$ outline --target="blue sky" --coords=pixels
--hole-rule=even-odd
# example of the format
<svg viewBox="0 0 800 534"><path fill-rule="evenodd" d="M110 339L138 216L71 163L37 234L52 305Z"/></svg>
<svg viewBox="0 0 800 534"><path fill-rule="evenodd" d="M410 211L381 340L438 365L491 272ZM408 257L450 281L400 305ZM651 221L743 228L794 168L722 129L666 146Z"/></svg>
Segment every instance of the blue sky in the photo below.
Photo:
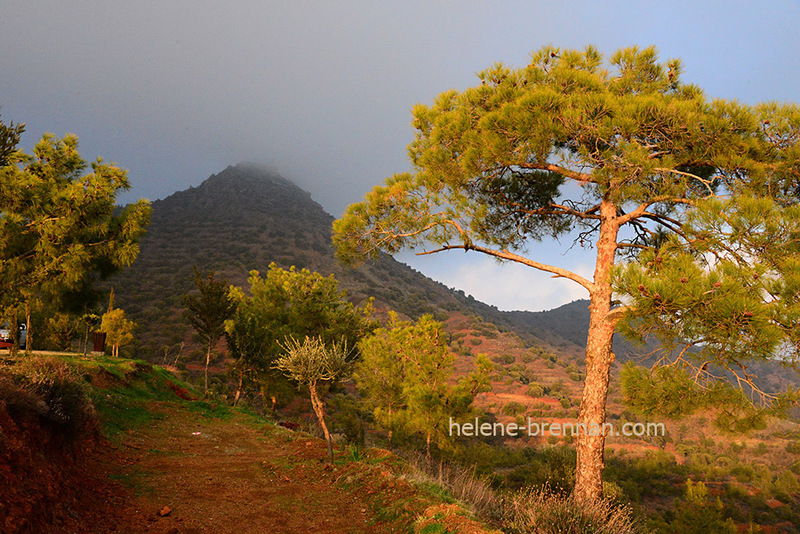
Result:
<svg viewBox="0 0 800 534"><path fill-rule="evenodd" d="M43 132L78 134L83 155L89 159L101 156L128 169L133 188L122 200L157 199L201 182L211 174L244 160L271 164L308 191L334 216L392 173L409 170L405 146L411 140L410 109L417 102L430 103L441 91L475 85L476 74L499 60L513 67L525 66L531 52L547 44L573 49L594 43L606 55L623 46L656 44L663 58L682 58L685 80L701 86L709 96L755 103L768 100L800 102L800 5L799 1L749 2L611 2L415 1L399 2L234 0L226 2L176 0L168 2L130 0L126 2L4 0L0 7L0 109L3 119L28 124L23 146L29 149ZM399 257L426 274L503 309L549 309L585 295L579 287L521 267L502 266L489 259L462 254L416 257L406 252ZM591 251L566 251L569 243L547 243L532 245L530 255L591 275Z"/></svg>

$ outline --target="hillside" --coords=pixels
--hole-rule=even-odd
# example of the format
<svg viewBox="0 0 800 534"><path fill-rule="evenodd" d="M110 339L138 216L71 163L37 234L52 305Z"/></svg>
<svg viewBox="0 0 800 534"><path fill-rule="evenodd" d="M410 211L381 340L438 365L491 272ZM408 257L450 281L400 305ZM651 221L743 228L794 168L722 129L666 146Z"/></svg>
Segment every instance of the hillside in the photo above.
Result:
<svg viewBox="0 0 800 534"><path fill-rule="evenodd" d="M203 270L215 269L237 285L246 285L248 273L252 270L265 271L272 261L281 267L307 268L327 275L333 273L354 300L358 301L369 296L376 297L378 307L389 307L411 316L442 310L470 312L470 300L385 255L356 269L346 268L335 259L330 237L333 218L305 192L273 172L252 165L240 164L210 177L198 187L179 192L153 203L152 222L142 242L140 255L134 264L110 281L116 292L117 301L139 325L137 336L151 359L157 359L165 348L191 339L188 324L181 315L183 294L193 289L192 266Z"/></svg>

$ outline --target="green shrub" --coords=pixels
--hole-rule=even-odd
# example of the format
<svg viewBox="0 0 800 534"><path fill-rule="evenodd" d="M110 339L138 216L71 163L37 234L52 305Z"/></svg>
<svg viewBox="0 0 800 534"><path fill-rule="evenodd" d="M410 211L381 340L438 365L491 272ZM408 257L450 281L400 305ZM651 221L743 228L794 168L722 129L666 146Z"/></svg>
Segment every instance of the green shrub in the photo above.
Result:
<svg viewBox="0 0 800 534"><path fill-rule="evenodd" d="M790 454L800 454L800 442L792 441L787 444L785 448L786 452Z"/></svg>
<svg viewBox="0 0 800 534"><path fill-rule="evenodd" d="M341 433L346 443L357 448L365 446L365 438L366 420L369 414L362 411L361 407L351 395L343 394L337 394L331 402L331 431L334 433Z"/></svg>
<svg viewBox="0 0 800 534"><path fill-rule="evenodd" d="M567 495L574 486L575 480L576 453L574 448L562 445L557 445L531 449L524 449L522 453L524 457L506 476L506 486L513 489L517 489L530 486L539 487L546 485L555 492ZM557 442L558 438L549 435Z"/></svg>
<svg viewBox="0 0 800 534"><path fill-rule="evenodd" d="M712 499L705 485L701 482L693 483L691 479L687 481L685 496L675 504L676 516L670 524L670 531L688 534L704 534L708 533L727 534L733 534L737 531L735 525L731 519L723 517L723 506L719 499Z"/></svg>
<svg viewBox="0 0 800 534"><path fill-rule="evenodd" d="M491 358L492 362L502 365L509 365L514 363L515 359L513 355L505 354L499 354L501 355L496 355Z"/></svg>
<svg viewBox="0 0 800 534"><path fill-rule="evenodd" d="M786 500L791 500L791 496L800 492L800 483L795 475L787 470L778 475L772 485L773 492L779 496Z"/></svg>
<svg viewBox="0 0 800 534"><path fill-rule="evenodd" d="M464 346L460 346L455 350L456 354L457 354L468 357L472 355L472 353L469 347Z"/></svg>
<svg viewBox="0 0 800 534"><path fill-rule="evenodd" d="M524 404L516 402L510 402L503 407L503 413L510 416L515 416L520 413L524 412L526 410L526 406Z"/></svg>
<svg viewBox="0 0 800 534"><path fill-rule="evenodd" d="M528 387L527 394L532 397L536 398L541 397L545 394L545 388L541 384L535 383L530 383Z"/></svg>
<svg viewBox="0 0 800 534"><path fill-rule="evenodd" d="M798 462L794 462L790 468L791 471L796 474L800 475L800 461L796 461Z"/></svg>

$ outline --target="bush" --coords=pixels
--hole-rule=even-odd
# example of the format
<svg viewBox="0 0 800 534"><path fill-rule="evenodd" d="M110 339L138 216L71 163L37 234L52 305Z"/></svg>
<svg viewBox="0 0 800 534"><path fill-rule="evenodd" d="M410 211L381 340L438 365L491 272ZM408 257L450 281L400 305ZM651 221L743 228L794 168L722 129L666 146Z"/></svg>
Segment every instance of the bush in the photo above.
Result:
<svg viewBox="0 0 800 534"><path fill-rule="evenodd" d="M711 532L719 534L732 534L736 532L736 528L732 520L724 517L722 504L718 498L714 499L710 497L708 490L702 482L693 483L690 478L686 484L685 496L677 502L675 507L677 512L675 520L670 523L671 531L679 532L687 534L703 534Z"/></svg>
<svg viewBox="0 0 800 534"><path fill-rule="evenodd" d="M535 383L530 383L527 392L529 396L536 398L544 396L545 392L545 388L541 384Z"/></svg>
<svg viewBox="0 0 800 534"><path fill-rule="evenodd" d="M562 445L558 445L532 449L524 449L525 461L520 463L506 475L506 485L511 488L520 488L528 486L540 487L547 484L552 491L567 495L574 486L575 480L576 453L574 448Z"/></svg>
<svg viewBox="0 0 800 534"><path fill-rule="evenodd" d="M800 475L800 461L796 461L798 462L794 462L790 468L791 471L796 474Z"/></svg>
<svg viewBox="0 0 800 534"><path fill-rule="evenodd" d="M515 416L520 413L524 412L526 410L526 406L524 404L516 402L510 402L503 407L503 413L510 416Z"/></svg>
<svg viewBox="0 0 800 534"><path fill-rule="evenodd" d="M586 505L580 505L570 496L565 496L546 487L520 492L507 499L504 503L502 523L506 529L521 534L558 534L562 533L579 534L634 534L647 532L633 516L631 511L628 507L620 505L609 499L605 499Z"/></svg>
<svg viewBox="0 0 800 534"><path fill-rule="evenodd" d="M16 383L21 391L15 394L15 399L16 409L28 408L35 402L35 413L52 426L59 427L65 437L73 438L90 427L94 427L95 419L94 407L87 395L82 377L72 368L55 358L34 358L21 361L13 371ZM5 395L13 394L6 386Z"/></svg>
<svg viewBox="0 0 800 534"><path fill-rule="evenodd" d="M800 452L800 442L795 442L794 441L787 443L787 444L785 448L786 452L790 454L799 454Z"/></svg>
<svg viewBox="0 0 800 534"><path fill-rule="evenodd" d="M504 354L492 356L491 360L495 363L502 365L509 365L514 363L515 359L514 355Z"/></svg>
<svg viewBox="0 0 800 534"><path fill-rule="evenodd" d="M37 417L46 415L47 407L44 402L30 391L25 389L13 381L10 377L2 376L0 379L0 402L4 402L7 413L17 422L24 418L32 415Z"/></svg>

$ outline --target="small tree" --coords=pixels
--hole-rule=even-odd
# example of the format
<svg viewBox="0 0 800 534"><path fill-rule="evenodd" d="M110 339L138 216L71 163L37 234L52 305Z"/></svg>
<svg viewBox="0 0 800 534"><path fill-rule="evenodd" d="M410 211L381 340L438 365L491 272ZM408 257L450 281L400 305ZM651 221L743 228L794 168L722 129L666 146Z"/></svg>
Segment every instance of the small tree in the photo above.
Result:
<svg viewBox="0 0 800 534"><path fill-rule="evenodd" d="M367 399L373 404L378 422L392 432L401 423L411 431L422 434L426 442L426 457L430 459L432 441L442 449L453 445L445 424L449 417L457 419L469 412L476 394L489 389L488 375L492 365L487 358L479 356L476 362L477 370L453 385L451 380L455 358L446 345L442 325L429 315L422 316L416 323L399 321L393 314L388 328L378 330L359 344L363 358L357 365L355 377L360 389L367 395Z"/></svg>
<svg viewBox="0 0 800 534"><path fill-rule="evenodd" d="M236 304L228 295L228 282L223 279L217 279L213 270L204 277L195 266L194 271L194 280L199 293L184 295L183 300L187 310L187 316L192 326L206 349L205 376L204 393L208 395L208 370L213 349L225 332L225 321L231 317L236 309Z"/></svg>
<svg viewBox="0 0 800 534"><path fill-rule="evenodd" d="M272 263L264 277L257 271L251 271L249 281L249 296L240 288L232 288L231 295L238 306L236 312L226 325L228 346L235 363L235 369L240 379L250 376L257 380L265 399L275 395L275 390L286 385L280 374L275 372L274 361L284 352L279 341L292 337L297 339L319 336L326 344L344 339L350 347L355 346L359 339L374 328L371 319L371 300L358 307L347 300L347 292L338 288L338 282L333 275L326 277L306 269L283 269Z"/></svg>
<svg viewBox="0 0 800 534"><path fill-rule="evenodd" d="M237 309L232 319L226 320L225 333L228 350L228 355L232 360L231 370L236 379L237 383L233 404L237 405L249 381L258 381L260 372L266 372L259 363L264 361L264 356L271 353L272 346L275 342L269 330L261 327L256 317L241 309ZM240 294L238 288L234 288L236 293Z"/></svg>
<svg viewBox="0 0 800 534"><path fill-rule="evenodd" d="M398 330L399 339L406 370L403 389L407 402L407 417L410 428L423 434L426 440L426 456L430 461L431 453L430 447L433 436L444 436L441 431L442 423L446 418L446 406L450 391L448 385L455 357L449 350L445 342L441 324L433 320L430 315L424 315L414 324L406 324Z"/></svg>
<svg viewBox="0 0 800 534"><path fill-rule="evenodd" d="M134 322L126 318L125 311L119 308L115 308L108 311L102 316L101 331L107 333L107 341L112 347L112 356L119 357L119 347L129 344L133 339L133 331L136 326Z"/></svg>
<svg viewBox="0 0 800 534"><path fill-rule="evenodd" d="M360 358L355 366L353 377L368 406L372 409L376 422L388 432L389 447L393 446L393 434L401 424L406 401L403 389L406 372L401 347L396 338L397 328L400 324L396 313L391 311L388 328L378 328L372 335L361 340L358 345Z"/></svg>
<svg viewBox="0 0 800 534"><path fill-rule="evenodd" d="M302 343L293 338L287 339L282 346L286 353L275 362L274 368L282 372L291 379L308 388L313 408L328 445L329 459L333 461L332 439L324 419L325 413L324 393L321 383L332 381L345 375L350 369L348 358L350 352L345 341L331 343L327 346L320 337L306 337Z"/></svg>
<svg viewBox="0 0 800 534"><path fill-rule="evenodd" d="M699 534L713 532L719 534L732 534L738 531L732 519L725 518L723 505L719 498L711 497L707 488L702 482L693 483L692 479L687 479L684 498L679 500L675 503L676 517L664 530L668 532L678 532L682 534Z"/></svg>

